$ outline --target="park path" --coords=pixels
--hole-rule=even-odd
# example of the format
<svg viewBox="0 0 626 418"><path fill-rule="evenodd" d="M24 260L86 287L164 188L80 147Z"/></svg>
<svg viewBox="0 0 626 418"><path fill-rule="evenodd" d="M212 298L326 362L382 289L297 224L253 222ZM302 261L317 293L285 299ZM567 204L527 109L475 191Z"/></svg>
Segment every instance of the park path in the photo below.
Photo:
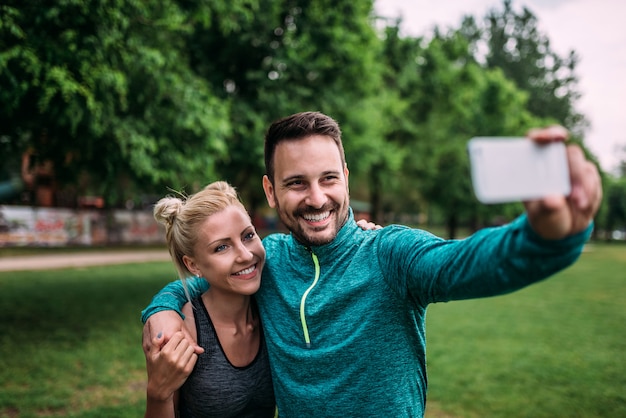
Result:
<svg viewBox="0 0 626 418"><path fill-rule="evenodd" d="M46 270L50 269L75 268L100 265L138 263L157 261L166 261L170 260L167 250L152 249L148 250L138 250L93 252L58 254L30 255L19 255L8 257L0 257L0 271Z"/></svg>

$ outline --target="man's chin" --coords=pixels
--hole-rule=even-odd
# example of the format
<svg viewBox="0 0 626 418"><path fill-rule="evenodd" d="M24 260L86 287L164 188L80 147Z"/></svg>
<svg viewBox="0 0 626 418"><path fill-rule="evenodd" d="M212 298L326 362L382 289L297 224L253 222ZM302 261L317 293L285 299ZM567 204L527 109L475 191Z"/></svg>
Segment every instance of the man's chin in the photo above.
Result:
<svg viewBox="0 0 626 418"><path fill-rule="evenodd" d="M331 218L327 219L323 225L314 226L302 219L301 218L298 224L297 239L302 243L308 246L318 246L327 244L333 241L337 235L338 231L335 217L337 212L333 211L331 214Z"/></svg>
<svg viewBox="0 0 626 418"><path fill-rule="evenodd" d="M330 234L327 232L317 232L315 233L304 234L304 239L307 245L318 246L327 244L333 241L336 235L337 234Z"/></svg>

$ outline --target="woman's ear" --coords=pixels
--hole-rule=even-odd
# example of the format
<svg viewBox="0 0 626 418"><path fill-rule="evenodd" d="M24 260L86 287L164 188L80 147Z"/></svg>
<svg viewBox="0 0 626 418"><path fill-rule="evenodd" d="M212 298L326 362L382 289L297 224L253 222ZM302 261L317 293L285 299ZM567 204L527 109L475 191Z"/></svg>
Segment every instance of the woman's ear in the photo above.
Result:
<svg viewBox="0 0 626 418"><path fill-rule="evenodd" d="M183 262L188 270L193 274L197 276L202 276L202 275L201 271L197 268L196 264L193 258L186 255L184 255L182 259Z"/></svg>

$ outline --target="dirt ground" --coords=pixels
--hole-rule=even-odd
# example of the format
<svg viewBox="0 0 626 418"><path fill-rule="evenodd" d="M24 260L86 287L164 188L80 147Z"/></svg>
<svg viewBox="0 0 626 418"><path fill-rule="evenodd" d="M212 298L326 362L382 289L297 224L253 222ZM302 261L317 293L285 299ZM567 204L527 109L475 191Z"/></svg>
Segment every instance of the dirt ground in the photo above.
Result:
<svg viewBox="0 0 626 418"><path fill-rule="evenodd" d="M0 258L0 271L41 270L81 267L100 265L134 263L157 261L165 261L170 260L169 253L165 250L139 250L135 251L92 253L63 254L29 255L19 255Z"/></svg>

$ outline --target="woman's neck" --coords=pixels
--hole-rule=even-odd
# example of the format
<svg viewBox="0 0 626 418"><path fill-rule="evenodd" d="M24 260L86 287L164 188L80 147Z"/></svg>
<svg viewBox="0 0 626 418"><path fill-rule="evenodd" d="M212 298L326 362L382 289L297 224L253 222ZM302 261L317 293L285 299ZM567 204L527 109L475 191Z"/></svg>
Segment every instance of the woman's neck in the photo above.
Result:
<svg viewBox="0 0 626 418"><path fill-rule="evenodd" d="M247 295L227 294L210 289L202 295L203 302L210 316L213 323L216 328L231 330L235 334L250 332L255 331L258 326L258 320L256 312L254 312L251 301L251 296Z"/></svg>

